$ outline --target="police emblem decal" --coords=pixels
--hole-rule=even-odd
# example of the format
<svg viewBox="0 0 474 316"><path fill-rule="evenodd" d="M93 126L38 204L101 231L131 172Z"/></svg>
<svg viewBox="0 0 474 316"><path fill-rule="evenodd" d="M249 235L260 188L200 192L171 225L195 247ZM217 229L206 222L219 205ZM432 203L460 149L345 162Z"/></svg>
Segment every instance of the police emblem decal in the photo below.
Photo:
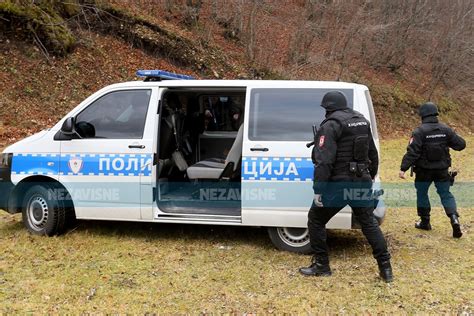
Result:
<svg viewBox="0 0 474 316"><path fill-rule="evenodd" d="M320 135L319 142L319 147L322 147L324 145L325 137L323 134L321 137Z"/></svg>
<svg viewBox="0 0 474 316"><path fill-rule="evenodd" d="M83 166L83 162L82 159L74 157L73 157L69 159L68 165L70 169L75 175L79 173L81 170Z"/></svg>

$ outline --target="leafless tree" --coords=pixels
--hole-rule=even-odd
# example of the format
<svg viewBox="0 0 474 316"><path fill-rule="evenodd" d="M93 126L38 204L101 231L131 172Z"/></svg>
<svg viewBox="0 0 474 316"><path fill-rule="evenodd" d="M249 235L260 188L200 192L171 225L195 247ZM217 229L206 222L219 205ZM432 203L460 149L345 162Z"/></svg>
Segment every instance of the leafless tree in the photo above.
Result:
<svg viewBox="0 0 474 316"><path fill-rule="evenodd" d="M447 91L456 97L473 94L474 65L473 54L474 0L378 0L284 0L165 0L152 2L153 6L161 7L162 12L172 12L183 18L183 22L192 27L199 23L202 28L212 30L206 23L222 26L224 36L241 45L249 60L258 66L276 69L291 75L302 77L334 78L347 76L362 69L371 69L399 79L412 86L414 91L432 98L441 91ZM197 33L210 39L212 34Z"/></svg>

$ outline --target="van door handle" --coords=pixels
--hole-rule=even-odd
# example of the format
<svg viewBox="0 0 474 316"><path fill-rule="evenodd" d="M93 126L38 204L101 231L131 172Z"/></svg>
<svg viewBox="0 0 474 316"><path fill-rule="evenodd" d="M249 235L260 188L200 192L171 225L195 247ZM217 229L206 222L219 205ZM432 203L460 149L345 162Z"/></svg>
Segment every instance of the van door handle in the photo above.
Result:
<svg viewBox="0 0 474 316"><path fill-rule="evenodd" d="M128 147L131 149L144 149L145 147L145 145L129 145Z"/></svg>
<svg viewBox="0 0 474 316"><path fill-rule="evenodd" d="M250 148L251 151L259 151L266 152L270 149L266 148L262 148L259 147L255 148Z"/></svg>

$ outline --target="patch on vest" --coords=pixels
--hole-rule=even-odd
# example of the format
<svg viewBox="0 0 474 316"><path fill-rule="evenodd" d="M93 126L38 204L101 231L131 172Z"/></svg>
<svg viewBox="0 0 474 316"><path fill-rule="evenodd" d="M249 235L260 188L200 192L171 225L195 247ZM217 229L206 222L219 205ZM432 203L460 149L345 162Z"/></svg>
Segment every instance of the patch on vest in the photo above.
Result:
<svg viewBox="0 0 474 316"><path fill-rule="evenodd" d="M319 143L319 147L323 147L325 141L325 137L323 134L321 137L320 135Z"/></svg>
<svg viewBox="0 0 474 316"><path fill-rule="evenodd" d="M366 126L368 125L367 122L361 121L362 122L348 123L348 127Z"/></svg>
<svg viewBox="0 0 474 316"><path fill-rule="evenodd" d="M445 138L446 136L446 134L437 134L433 135L427 135L426 137L427 139L438 138Z"/></svg>

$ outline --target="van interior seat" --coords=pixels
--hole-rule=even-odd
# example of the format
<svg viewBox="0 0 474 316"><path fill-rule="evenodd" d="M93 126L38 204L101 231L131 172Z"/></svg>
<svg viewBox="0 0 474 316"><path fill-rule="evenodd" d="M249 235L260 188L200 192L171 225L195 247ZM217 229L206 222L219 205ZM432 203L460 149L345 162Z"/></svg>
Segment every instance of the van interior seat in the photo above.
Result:
<svg viewBox="0 0 474 316"><path fill-rule="evenodd" d="M225 160L217 158L208 159L200 161L186 169L188 178L192 180L205 179L218 179L224 174L224 170L234 173L239 166L239 162L241 158L242 154L243 138L243 123L238 130L237 135L233 144Z"/></svg>

